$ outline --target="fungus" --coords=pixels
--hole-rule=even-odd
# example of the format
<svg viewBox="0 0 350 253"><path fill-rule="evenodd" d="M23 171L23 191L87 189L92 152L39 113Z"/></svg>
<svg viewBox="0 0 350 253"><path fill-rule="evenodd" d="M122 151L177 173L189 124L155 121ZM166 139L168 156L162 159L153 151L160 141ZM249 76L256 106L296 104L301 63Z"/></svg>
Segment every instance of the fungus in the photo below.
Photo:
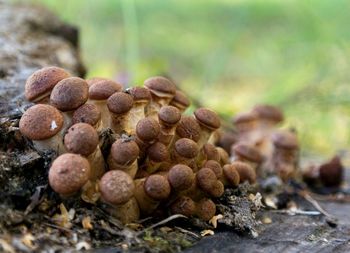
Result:
<svg viewBox="0 0 350 253"><path fill-rule="evenodd" d="M92 126L98 131L100 131L102 126L101 123L101 113L96 105L92 104L84 104L74 111L72 118L72 122L73 124L80 123L86 123Z"/></svg>
<svg viewBox="0 0 350 253"><path fill-rule="evenodd" d="M180 113L183 113L190 105L190 101L188 97L182 91L178 90L176 90L175 95L171 101L170 100L170 105L176 107L178 110L179 108Z"/></svg>
<svg viewBox="0 0 350 253"><path fill-rule="evenodd" d="M200 137L197 143L200 150L206 143L207 143L212 133L213 132L219 128L221 124L220 119L216 113L208 109L204 108L198 108L194 113L194 115L201 128Z"/></svg>
<svg viewBox="0 0 350 253"><path fill-rule="evenodd" d="M181 114L179 110L175 107L171 106L164 106L159 110L158 115L158 119L160 126L160 133L158 137L158 140L164 144L164 145L169 146L173 140L174 138L176 126L178 122L179 122L181 118Z"/></svg>

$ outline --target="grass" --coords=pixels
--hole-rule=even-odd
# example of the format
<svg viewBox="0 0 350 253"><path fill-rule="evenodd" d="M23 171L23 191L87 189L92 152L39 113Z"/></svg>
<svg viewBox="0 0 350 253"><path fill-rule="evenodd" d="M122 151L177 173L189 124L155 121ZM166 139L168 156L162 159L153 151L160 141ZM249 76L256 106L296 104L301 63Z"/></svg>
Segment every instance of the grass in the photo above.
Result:
<svg viewBox="0 0 350 253"><path fill-rule="evenodd" d="M284 126L294 126L299 130L304 149L326 154L349 147L350 91L350 34L348 13L350 2L346 0L299 0L264 0L218 0L214 1L158 0L122 0L118 1L106 0L97 1L89 0L33 0L33 2L45 4L63 19L80 27L83 58L89 70L89 76L104 76L116 78L129 85L140 84L149 76L160 74L170 75L186 91L205 105L219 111L228 118L238 111L248 109L256 103L271 103L281 106L286 112L288 120Z"/></svg>

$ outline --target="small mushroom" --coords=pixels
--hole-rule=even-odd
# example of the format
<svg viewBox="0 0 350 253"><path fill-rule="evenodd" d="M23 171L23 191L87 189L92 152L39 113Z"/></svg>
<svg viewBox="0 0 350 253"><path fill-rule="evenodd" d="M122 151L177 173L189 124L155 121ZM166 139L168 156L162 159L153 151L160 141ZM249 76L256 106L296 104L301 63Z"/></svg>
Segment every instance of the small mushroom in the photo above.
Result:
<svg viewBox="0 0 350 253"><path fill-rule="evenodd" d="M169 153L167 148L163 143L159 142L156 142L150 146L147 150L147 156L145 161L143 164L143 166L147 172L151 174L157 171L162 164L163 163L169 160Z"/></svg>
<svg viewBox="0 0 350 253"><path fill-rule="evenodd" d="M92 104L85 104L81 106L73 113L72 119L72 123L74 124L79 123L86 123L94 127L98 132L102 130L101 117L101 113L96 105Z"/></svg>
<svg viewBox="0 0 350 253"><path fill-rule="evenodd" d="M122 171L118 170L112 170L104 174L99 184L99 188L101 193L102 200L108 203L114 207L109 210L113 216L119 219L124 223L127 223L135 221L140 217L140 211L136 199L132 196L134 196L135 185L132 178L126 173Z"/></svg>
<svg viewBox="0 0 350 253"><path fill-rule="evenodd" d="M164 77L158 76L154 77L151 77L144 81L144 87L148 89L151 93L152 99L146 110L146 115L155 119L157 119L157 116L158 112L162 106L168 105L175 95L176 91L176 86L168 79Z"/></svg>
<svg viewBox="0 0 350 253"><path fill-rule="evenodd" d="M204 163L208 160L214 160L218 162L220 161L220 156L219 152L214 145L210 144L211 143L206 143L201 150L198 155L196 161L197 159L197 167L201 168Z"/></svg>
<svg viewBox="0 0 350 253"><path fill-rule="evenodd" d="M344 169L339 156L334 156L330 161L323 164L319 167L319 177L322 184L327 187L339 187L341 184L343 179Z"/></svg>
<svg viewBox="0 0 350 253"><path fill-rule="evenodd" d="M102 128L106 128L110 126L110 113L107 107L107 99L115 93L118 92L122 91L122 85L112 80L107 79L103 78L94 78L87 81L89 84L89 103L96 105L101 113L101 116Z"/></svg>
<svg viewBox="0 0 350 253"><path fill-rule="evenodd" d="M245 162L249 164L256 170L263 160L263 158L258 149L253 146L243 143L236 143L232 148L231 154L233 154L233 161L240 161Z"/></svg>
<svg viewBox="0 0 350 253"><path fill-rule="evenodd" d="M175 96L173 98L170 102L170 106L171 105L179 109L180 113L183 113L190 105L190 101L188 97L182 91L178 90L176 90Z"/></svg>
<svg viewBox="0 0 350 253"><path fill-rule="evenodd" d="M200 137L197 143L199 148L200 149L207 143L212 133L219 128L221 124L220 119L216 113L206 108L198 108L194 113L194 115L201 128L201 132Z"/></svg>
<svg viewBox="0 0 350 253"><path fill-rule="evenodd" d="M171 145L171 150L176 141L177 141L182 138L185 138L193 140L194 142L198 142L199 138L200 140L201 129L198 123L195 119L195 117L182 115L181 119L177 125L175 133L175 136Z"/></svg>
<svg viewBox="0 0 350 253"><path fill-rule="evenodd" d="M238 135L239 141L249 145L255 145L260 139L260 134L257 122L258 122L258 118L256 113L253 111L248 111L250 112L245 112L237 114L233 119L233 123Z"/></svg>
<svg viewBox="0 0 350 253"><path fill-rule="evenodd" d="M241 183L245 183L243 182L247 181L251 184L254 184L256 181L256 173L254 169L248 164L243 162L238 161L234 161L230 166L231 167L227 167L226 172L226 173L233 168L235 168L239 175L239 182Z"/></svg>
<svg viewBox="0 0 350 253"><path fill-rule="evenodd" d="M25 96L28 101L35 103L43 103L45 104L49 102L49 98L52 90L58 82L66 78L70 77L70 74L63 69L58 67L45 67L38 70L33 73L27 80L25 86Z"/></svg>
<svg viewBox="0 0 350 253"><path fill-rule="evenodd" d="M223 174L223 169L219 162L218 162L214 160L209 160L204 163L203 168L210 168L215 174L218 179L222 178Z"/></svg>
<svg viewBox="0 0 350 253"><path fill-rule="evenodd" d="M151 215L155 209L159 206L160 202L165 200L169 198L171 192L171 188L167 178L161 175L154 174L146 178L140 179L135 180L135 190L134 194L136 198L140 208L142 214L147 215Z"/></svg>
<svg viewBox="0 0 350 253"><path fill-rule="evenodd" d="M66 154L61 155L54 160L49 171L49 183L53 190L63 196L69 196L79 191L89 179L90 175L90 167L89 163L87 159L77 154L66 153Z"/></svg>
<svg viewBox="0 0 350 253"><path fill-rule="evenodd" d="M190 167L195 171L197 167L196 162L196 158L198 154L198 146L195 142L190 139L185 138L181 138L183 139L180 139L175 143L174 148L171 153L171 159L174 164L180 164L178 163L184 164Z"/></svg>
<svg viewBox="0 0 350 253"><path fill-rule="evenodd" d="M176 126L178 122L179 122L181 118L181 114L179 110L175 107L171 106L164 106L159 110L158 115L158 119L160 126L160 133L158 137L158 140L167 146L170 146L174 138Z"/></svg>
<svg viewBox="0 0 350 253"><path fill-rule="evenodd" d="M214 202L211 199L207 198L203 198L198 202L196 203L196 207L195 216L196 216L200 219L206 221L208 221L215 215L216 211L216 206Z"/></svg>
<svg viewBox="0 0 350 253"><path fill-rule="evenodd" d="M59 154L64 153L65 150L62 139L63 139L62 133L63 121L63 117L60 111L59 111L54 107L49 105L43 104L38 104L29 108L22 116L19 123L19 128L21 133L26 137L32 140L35 148L39 151L44 151L50 149L54 150Z"/></svg>
<svg viewBox="0 0 350 253"><path fill-rule="evenodd" d="M70 77L60 81L53 89L50 96L50 104L52 105L61 111L64 117L64 130L68 129L72 123L72 118L73 112L86 102L88 98L88 85L85 80L77 77Z"/></svg>
<svg viewBox="0 0 350 253"><path fill-rule="evenodd" d="M136 140L135 140L138 145L140 149L140 155L143 159L147 148L151 145L156 142L159 135L160 129L158 122L154 119L150 117L145 117L147 118L142 119L137 123L136 130Z"/></svg>
<svg viewBox="0 0 350 253"><path fill-rule="evenodd" d="M90 179L94 181L102 176L105 170L104 165L105 163L99 146L99 142L98 135L95 129L90 125L86 123L76 123L69 128L64 138L64 143L66 148L69 153L79 154L86 157L90 164L91 168Z"/></svg>
<svg viewBox="0 0 350 253"><path fill-rule="evenodd" d="M110 123L110 127L115 133L120 135L125 132L129 135L135 131L133 128L131 119L130 110L132 109L134 101L131 95L123 92L117 92L108 98L107 103L108 108L110 112L111 121Z"/></svg>
<svg viewBox="0 0 350 253"><path fill-rule="evenodd" d="M217 198L221 196L224 192L224 186L221 181L220 182L216 176L216 175L212 169L208 168L201 168L196 174L196 178L199 188L205 192L207 194L212 197Z"/></svg>
<svg viewBox="0 0 350 253"><path fill-rule="evenodd" d="M129 113L130 115L130 127L131 131L130 135L134 135L135 133L137 123L142 119L146 117L145 115L145 111L147 106L150 102L151 98L151 94L149 90L143 87L134 87L126 89L128 90L125 91L132 96L134 103Z"/></svg>
<svg viewBox="0 0 350 253"><path fill-rule="evenodd" d="M139 155L139 148L136 142L130 139L123 138L118 139L112 144L108 160L109 169L114 170L121 170L125 172L132 178L134 178L138 170L137 159Z"/></svg>
<svg viewBox="0 0 350 253"><path fill-rule="evenodd" d="M240 181L240 175L238 171L237 172L237 167L240 166L242 167L240 163L241 162L235 162L232 164L227 164L223 166L223 175L220 179L220 180L224 185L225 186L237 187L239 185ZM249 178L248 176L248 181L252 182L254 181L253 178L252 174ZM244 170L248 170L250 169L246 169Z"/></svg>
<svg viewBox="0 0 350 253"><path fill-rule="evenodd" d="M174 166L167 172L167 178L172 189L173 189L174 193L178 193L186 190L190 188L195 180L195 176L191 168L185 165L181 164L178 164Z"/></svg>

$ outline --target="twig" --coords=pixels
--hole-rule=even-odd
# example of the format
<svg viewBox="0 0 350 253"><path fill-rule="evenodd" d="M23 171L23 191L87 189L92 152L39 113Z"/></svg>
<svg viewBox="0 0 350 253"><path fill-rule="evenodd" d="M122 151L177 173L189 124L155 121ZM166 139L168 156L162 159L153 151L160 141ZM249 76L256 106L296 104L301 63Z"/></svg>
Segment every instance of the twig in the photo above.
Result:
<svg viewBox="0 0 350 253"><path fill-rule="evenodd" d="M306 200L310 203L321 213L327 217L333 219L335 219L335 217L327 212L327 211L322 208L317 201L310 196L307 192L303 191L299 193L301 194L300 195L306 199L304 200Z"/></svg>
<svg viewBox="0 0 350 253"><path fill-rule="evenodd" d="M193 232L182 228L180 227L175 226L174 228L175 228L181 232L184 233L188 234L198 239L201 238L200 236Z"/></svg>
<svg viewBox="0 0 350 253"><path fill-rule="evenodd" d="M183 215L179 214L175 214L175 215L170 216L167 218L163 220L148 227L141 231L139 232L141 233L147 230L152 229L159 226L163 225L175 219L182 218L186 218L187 220L187 217Z"/></svg>

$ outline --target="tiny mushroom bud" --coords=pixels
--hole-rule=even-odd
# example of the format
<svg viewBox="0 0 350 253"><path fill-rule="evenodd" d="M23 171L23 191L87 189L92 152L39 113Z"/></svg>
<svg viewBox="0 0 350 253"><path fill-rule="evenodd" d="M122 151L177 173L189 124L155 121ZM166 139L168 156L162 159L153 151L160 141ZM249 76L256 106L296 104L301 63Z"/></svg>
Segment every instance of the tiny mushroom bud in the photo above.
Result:
<svg viewBox="0 0 350 253"><path fill-rule="evenodd" d="M86 123L94 127L97 131L101 130L101 113L96 105L92 104L85 104L81 106L73 113L72 122L73 124L80 123Z"/></svg>
<svg viewBox="0 0 350 253"><path fill-rule="evenodd" d="M130 134L134 132L134 130L132 126L132 121L130 118L131 115L129 113L131 109L133 106L134 101L131 95L128 94L123 92L117 92L108 98L107 103L108 108L111 114L111 118L110 127L115 133L120 135L125 132L125 133Z"/></svg>
<svg viewBox="0 0 350 253"><path fill-rule="evenodd" d="M219 197L224 193L224 185L217 179L216 175L211 168L201 168L196 174L196 178L198 185L200 188L202 190L207 194L212 197L218 198Z"/></svg>
<svg viewBox="0 0 350 253"><path fill-rule="evenodd" d="M234 161L230 166L234 167L238 173L239 175L240 183L247 181L251 184L255 183L256 179L256 173L254 169L248 164L243 162L238 161ZM226 173L228 173L228 172L233 169L230 167L226 167Z"/></svg>
<svg viewBox="0 0 350 253"><path fill-rule="evenodd" d="M258 149L250 145L243 143L237 143L239 144L235 144L232 148L233 160L236 161L242 161L248 163L256 170L260 164L263 160L263 158Z"/></svg>
<svg viewBox="0 0 350 253"><path fill-rule="evenodd" d="M190 101L186 95L181 91L180 90L176 90L175 96L173 98L169 104L179 109L182 114L190 105Z"/></svg>
<svg viewBox="0 0 350 253"><path fill-rule="evenodd" d="M55 107L48 105L43 104L39 104L31 107L23 114L20 120L19 125L20 132L26 137L32 140L34 145L37 150L42 151L49 149L53 149L55 151L59 154L63 153L65 150L62 139L63 116Z"/></svg>
<svg viewBox="0 0 350 253"><path fill-rule="evenodd" d="M171 187L175 192L180 192L189 189L192 185L195 179L195 176L191 168L185 165L181 164L177 164L170 169L167 174L167 177Z"/></svg>
<svg viewBox="0 0 350 253"><path fill-rule="evenodd" d="M120 220L125 224L127 223L134 222L138 219L140 215L140 211L136 199L132 196L134 195L135 185L132 178L126 173L122 171L118 170L113 170L104 174L99 184L102 200L112 205L114 207L108 210L112 215Z"/></svg>
<svg viewBox="0 0 350 253"><path fill-rule="evenodd" d="M148 215L152 213L159 205L161 201L168 199L170 195L171 189L170 185L168 181L164 176L155 174L143 179L135 180L135 186L136 186L134 194L137 201L139 205L141 211L144 215Z"/></svg>
<svg viewBox="0 0 350 253"><path fill-rule="evenodd" d="M38 70L33 73L27 80L25 86L25 95L28 101L36 103L48 103L51 92L55 85L60 81L70 76L70 74L63 69L58 67L45 67Z"/></svg>
<svg viewBox="0 0 350 253"><path fill-rule="evenodd" d="M132 178L134 178L138 170L137 159L139 155L139 148L135 141L129 139L119 138L112 144L110 154L108 158L108 165L111 170L121 170L127 173Z"/></svg>
<svg viewBox="0 0 350 253"><path fill-rule="evenodd" d="M173 151L171 154L171 158L173 163L177 164L181 163L187 165L193 169L196 170L197 166L196 165L196 158L198 154L199 150L198 151L198 146L195 142L191 140L186 138L183 138L176 141Z"/></svg>
<svg viewBox="0 0 350 253"><path fill-rule="evenodd" d="M90 125L86 123L78 123L71 126L68 130L64 138L64 143L66 148L68 152L78 154L87 157L91 167L91 175L90 179L95 180L102 176L104 172L104 160L100 149L98 145L99 143L98 135L95 129Z"/></svg>
<svg viewBox="0 0 350 253"><path fill-rule="evenodd" d="M228 164L224 165L223 170L223 176L224 177L220 178L223 183L225 186L229 185L235 187L236 187L239 185L240 181L240 176L237 170L237 166L235 166L235 163L239 166L240 162L235 162L233 164Z"/></svg>
<svg viewBox="0 0 350 253"><path fill-rule="evenodd" d="M170 210L172 214L180 214L190 217L194 215L196 211L196 204L190 197L186 196L181 196L173 202L170 207Z"/></svg>
<svg viewBox="0 0 350 253"><path fill-rule="evenodd" d="M128 90L125 91L132 96L134 103L129 113L130 115L130 121L131 135L134 135L136 130L136 126L139 121L140 120L144 118L145 118L145 111L147 106L150 102L151 98L151 95L149 90L143 87L134 87L126 89Z"/></svg>
<svg viewBox="0 0 350 253"><path fill-rule="evenodd" d="M204 198L200 200L200 201L196 203L196 207L195 216L196 216L200 219L206 221L208 221L215 215L216 211L216 206L214 202L210 199L206 198Z"/></svg>
<svg viewBox="0 0 350 253"><path fill-rule="evenodd" d="M72 120L72 116L73 112L87 101L88 97L88 85L85 80L77 77L70 77L60 81L53 89L50 96L50 104L58 109L63 112L64 120L64 130L71 126Z"/></svg>
<svg viewBox="0 0 350 253"><path fill-rule="evenodd" d="M96 105L101 113L101 116L102 128L106 128L109 127L110 121L110 114L106 103L108 98L113 94L122 90L122 85L112 80L101 78L95 78L89 81L88 80L89 86L89 103L94 104Z"/></svg>
<svg viewBox="0 0 350 253"><path fill-rule="evenodd" d="M159 110L158 114L158 118L160 126L160 133L158 138L160 142L161 142L167 146L169 146L173 140L174 138L176 126L178 122L179 122L181 118L181 114L179 110L175 107L171 106L164 106Z"/></svg>
<svg viewBox="0 0 350 253"><path fill-rule="evenodd" d="M146 110L147 117L148 116L157 119L157 115L159 110L162 106L168 105L175 95L176 91L176 86L168 79L164 77L159 76L153 77L146 79L143 86L150 90L152 98L152 99L149 105Z"/></svg>
<svg viewBox="0 0 350 253"><path fill-rule="evenodd" d="M150 117L145 117L147 118L142 119L137 123L136 130L136 142L140 149L140 153L142 157L147 148L148 147L152 144L157 141L157 137L159 136L160 128L158 122L154 119Z"/></svg>
<svg viewBox="0 0 350 253"><path fill-rule="evenodd" d="M66 153L56 158L53 162L49 171L49 181L50 185L54 191L64 196L68 196L73 194L79 191L84 185L88 180L90 176L90 167L89 163L87 159L79 155L75 154Z"/></svg>
<svg viewBox="0 0 350 253"><path fill-rule="evenodd" d="M149 173L153 173L157 171L164 161L165 162L169 160L169 153L167 148L163 143L159 142L156 142L150 146L147 150L147 157L144 163L145 170Z"/></svg>
<svg viewBox="0 0 350 253"><path fill-rule="evenodd" d="M212 133L213 132L219 128L221 124L220 119L216 113L208 109L204 108L198 108L194 113L194 115L201 128L201 132L199 141L197 143L200 150L205 144L206 144L210 137Z"/></svg>

